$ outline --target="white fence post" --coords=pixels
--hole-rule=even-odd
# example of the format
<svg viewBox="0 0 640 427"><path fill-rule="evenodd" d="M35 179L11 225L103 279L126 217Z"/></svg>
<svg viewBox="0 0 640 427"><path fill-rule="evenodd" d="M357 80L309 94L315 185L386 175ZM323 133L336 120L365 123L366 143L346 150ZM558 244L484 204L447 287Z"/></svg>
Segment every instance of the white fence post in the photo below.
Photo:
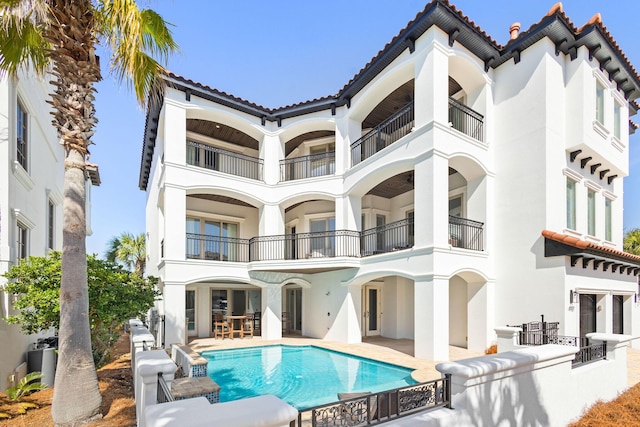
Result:
<svg viewBox="0 0 640 427"><path fill-rule="evenodd" d="M135 379L134 383L136 407L136 414L139 427L146 427L146 422L144 414L147 406L157 404L157 388L158 374L162 374L167 385L171 390L171 384L177 367L164 350L152 350L139 353L136 359L135 366Z"/></svg>

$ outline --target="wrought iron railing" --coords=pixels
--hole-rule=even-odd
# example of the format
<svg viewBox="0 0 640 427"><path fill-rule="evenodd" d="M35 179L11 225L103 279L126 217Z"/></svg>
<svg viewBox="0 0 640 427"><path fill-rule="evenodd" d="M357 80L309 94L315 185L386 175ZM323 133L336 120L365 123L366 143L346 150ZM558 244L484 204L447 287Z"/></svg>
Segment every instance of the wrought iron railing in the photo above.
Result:
<svg viewBox="0 0 640 427"><path fill-rule="evenodd" d="M245 155L193 141L187 141L187 164L234 175L262 181L263 159Z"/></svg>
<svg viewBox="0 0 640 427"><path fill-rule="evenodd" d="M336 230L334 231L317 232L255 237L250 240L249 257L251 261L284 260L290 260L335 257L360 257L359 238L359 232L348 230Z"/></svg>
<svg viewBox="0 0 640 427"><path fill-rule="evenodd" d="M280 160L281 181L287 181L335 174L335 151L330 152L322 153Z"/></svg>
<svg viewBox="0 0 640 427"><path fill-rule="evenodd" d="M396 251L411 248L414 244L414 227L413 218L407 218L395 222L362 231L360 240L361 256L364 257L377 254Z"/></svg>
<svg viewBox="0 0 640 427"><path fill-rule="evenodd" d="M449 98L449 111L448 115L450 125L455 129L471 137L480 141L483 141L483 115L477 112L452 98Z"/></svg>
<svg viewBox="0 0 640 427"><path fill-rule="evenodd" d="M606 360L607 342L602 342L604 343L580 347L579 351L577 352L573 361L572 362L572 367L579 366L591 362L599 360Z"/></svg>
<svg viewBox="0 0 640 427"><path fill-rule="evenodd" d="M388 422L421 411L441 407L451 408L451 375L446 373L444 378L382 392L364 394L360 396L346 399L335 402L306 409L300 410L297 421L290 423L292 427L310 426L314 427L337 426L350 426L373 425Z"/></svg>
<svg viewBox="0 0 640 427"><path fill-rule="evenodd" d="M186 233L186 258L191 259L197 259L221 261L242 262L249 262L249 240L237 238Z"/></svg>
<svg viewBox="0 0 640 427"><path fill-rule="evenodd" d="M352 166L361 162L410 133L414 125L414 105L412 101L352 144L351 145L351 162Z"/></svg>
<svg viewBox="0 0 640 427"><path fill-rule="evenodd" d="M584 337L568 336L558 335L559 326L559 322L546 322L542 321L525 323L517 326L522 328L519 339L521 345L538 346L536 345L554 344L580 347L572 363L572 368L586 363L598 360L606 359L606 343L591 345L588 338Z"/></svg>
<svg viewBox="0 0 640 427"><path fill-rule="evenodd" d="M449 216L449 244L454 247L455 247L479 251L483 251L484 246L483 231L484 223L464 218Z"/></svg>
<svg viewBox="0 0 640 427"><path fill-rule="evenodd" d="M157 382L157 403L164 403L171 402L175 400L168 386L165 381L162 373L158 373Z"/></svg>

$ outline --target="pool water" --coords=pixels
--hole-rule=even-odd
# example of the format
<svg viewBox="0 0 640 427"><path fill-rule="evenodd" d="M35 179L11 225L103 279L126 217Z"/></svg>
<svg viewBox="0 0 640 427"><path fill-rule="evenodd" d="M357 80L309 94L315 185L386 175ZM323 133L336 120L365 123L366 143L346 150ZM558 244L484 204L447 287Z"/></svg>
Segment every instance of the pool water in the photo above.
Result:
<svg viewBox="0 0 640 427"><path fill-rule="evenodd" d="M242 349L205 351L201 355L208 360L208 376L221 387L220 402L229 401L266 394L273 394L300 410L314 406L337 401L337 392L376 392L416 384L410 375L411 369L401 367L311 346L295 346L275 345Z"/></svg>

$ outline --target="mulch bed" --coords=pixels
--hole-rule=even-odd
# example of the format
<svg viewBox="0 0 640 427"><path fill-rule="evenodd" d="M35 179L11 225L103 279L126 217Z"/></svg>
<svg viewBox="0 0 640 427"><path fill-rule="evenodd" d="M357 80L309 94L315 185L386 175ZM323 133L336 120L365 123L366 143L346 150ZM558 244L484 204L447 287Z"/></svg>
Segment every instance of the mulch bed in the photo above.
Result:
<svg viewBox="0 0 640 427"><path fill-rule="evenodd" d="M102 407L103 419L92 424L93 426L108 427L106 426L132 427L136 426L135 402L133 396L132 378L130 365L129 338L128 334L123 334L116 343L112 352L114 360L98 370L99 385L102 396ZM4 393L0 393L0 413L10 414L13 418L0 421L0 426L23 427L48 427L54 425L51 415L51 403L53 395L53 389L48 389L43 391L34 393L22 400L30 406L35 405L33 409L22 410L20 403L10 402Z"/></svg>

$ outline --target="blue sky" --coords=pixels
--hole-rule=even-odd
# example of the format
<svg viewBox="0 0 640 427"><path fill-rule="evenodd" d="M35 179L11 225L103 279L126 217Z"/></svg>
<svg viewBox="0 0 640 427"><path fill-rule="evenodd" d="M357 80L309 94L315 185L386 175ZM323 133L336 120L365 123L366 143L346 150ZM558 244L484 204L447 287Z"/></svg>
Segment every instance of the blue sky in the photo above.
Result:
<svg viewBox="0 0 640 427"><path fill-rule="evenodd" d="M426 5L426 0L325 0L321 1L285 0L258 1L157 0L139 2L142 6L154 8L171 24L181 51L170 60L168 68L177 74L267 107L277 107L336 93ZM99 164L102 182L92 193L92 235L87 240L87 252L102 254L109 240L124 231L139 233L145 230L145 193L138 189L138 182L145 113L137 105L134 95L105 74L105 79L97 85L96 105L99 122L92 149L91 161ZM570 0L563 2L565 12L578 28L598 12L602 13L603 22L636 68L640 70L640 39L637 35L637 17L640 11L638 0ZM521 22L523 31L542 18L555 1L455 0L453 3L499 43L506 44L510 23ZM630 138L630 176L624 180L625 192L624 228L640 228L640 131ZM640 114L633 119L640 122Z"/></svg>

